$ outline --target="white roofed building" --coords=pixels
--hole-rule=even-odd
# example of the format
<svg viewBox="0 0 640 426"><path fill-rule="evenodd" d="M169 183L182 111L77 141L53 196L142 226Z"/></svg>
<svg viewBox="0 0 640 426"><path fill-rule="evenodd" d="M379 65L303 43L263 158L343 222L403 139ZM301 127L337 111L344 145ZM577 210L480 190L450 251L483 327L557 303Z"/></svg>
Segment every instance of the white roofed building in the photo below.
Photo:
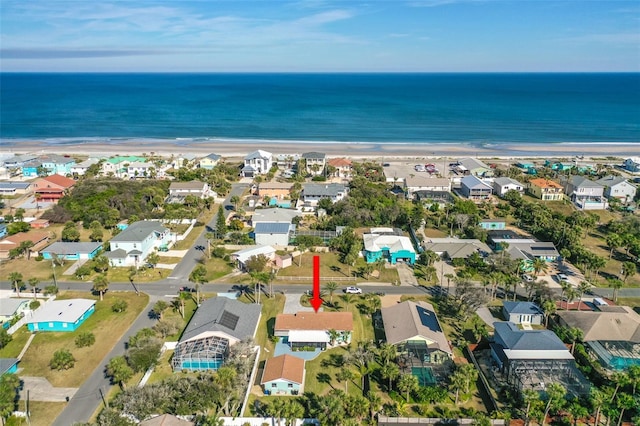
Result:
<svg viewBox="0 0 640 426"><path fill-rule="evenodd" d="M272 153L261 150L257 150L247 155L244 160L244 165L241 171L241 175L244 177L253 177L265 174L269 172L273 165L273 157Z"/></svg>
<svg viewBox="0 0 640 426"><path fill-rule="evenodd" d="M414 264L416 260L416 252L409 237L404 236L393 233L375 233L376 228L372 228L372 233L363 234L364 246L364 256L367 263L373 263L382 257L392 264L394 264L399 260Z"/></svg>

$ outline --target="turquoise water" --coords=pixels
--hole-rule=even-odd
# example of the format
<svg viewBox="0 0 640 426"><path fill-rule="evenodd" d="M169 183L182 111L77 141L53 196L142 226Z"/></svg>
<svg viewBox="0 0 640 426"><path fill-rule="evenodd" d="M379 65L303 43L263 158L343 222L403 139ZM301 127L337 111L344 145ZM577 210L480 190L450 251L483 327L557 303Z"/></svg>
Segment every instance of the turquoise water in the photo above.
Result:
<svg viewBox="0 0 640 426"><path fill-rule="evenodd" d="M419 382L420 386L428 386L436 384L436 381L431 368L429 367L411 367L412 375L417 377Z"/></svg>
<svg viewBox="0 0 640 426"><path fill-rule="evenodd" d="M640 73L619 74L25 74L1 73L0 136L5 144L33 138L47 139L52 145L78 141L125 144L132 138L170 140L185 145L243 140L248 141L354 142L405 143L461 142L471 144L585 142L640 142Z"/></svg>

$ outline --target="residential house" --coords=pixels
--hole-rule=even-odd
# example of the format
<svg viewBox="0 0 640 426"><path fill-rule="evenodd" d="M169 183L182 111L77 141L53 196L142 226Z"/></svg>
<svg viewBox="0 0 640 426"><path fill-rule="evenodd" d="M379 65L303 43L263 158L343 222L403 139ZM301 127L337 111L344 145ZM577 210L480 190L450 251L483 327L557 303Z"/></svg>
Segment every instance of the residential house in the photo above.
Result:
<svg viewBox="0 0 640 426"><path fill-rule="evenodd" d="M605 187L604 196L610 199L615 198L619 200L624 204L627 204L635 198L637 189L635 185L631 184L626 178L619 176L614 176L610 175L595 181L599 184Z"/></svg>
<svg viewBox="0 0 640 426"><path fill-rule="evenodd" d="M32 299L15 298L9 297L11 298L4 298L0 299L0 323L4 323L10 321L15 317L21 317L25 312L30 310L30 304ZM28 294L28 291L24 292Z"/></svg>
<svg viewBox="0 0 640 426"><path fill-rule="evenodd" d="M179 154L171 159L171 161L167 162L167 168L172 168L176 170L180 169L184 167L189 169L193 168L196 164L199 166L200 162L199 159L196 163L197 155L192 153L182 153L184 154Z"/></svg>
<svg viewBox="0 0 640 426"><path fill-rule="evenodd" d="M264 198L264 197L275 198L281 200L288 199L290 196L290 192L293 186L293 183L283 182L278 182L275 181L271 182L263 182L259 183L258 188L257 195Z"/></svg>
<svg viewBox="0 0 640 426"><path fill-rule="evenodd" d="M90 158L82 162L72 165L70 169L70 174L75 177L81 176L85 175L88 169L92 166L99 163L100 160L96 158Z"/></svg>
<svg viewBox="0 0 640 426"><path fill-rule="evenodd" d="M293 314L277 314L274 327L274 335L283 338L283 342L288 344L291 348L306 347L314 347L323 350L330 346L350 343L353 330L353 314L350 312L324 312L303 311Z"/></svg>
<svg viewBox="0 0 640 426"><path fill-rule="evenodd" d="M75 161L71 158L66 156L62 156L54 154L40 155L37 160L41 162L41 166L46 170L48 175L56 174L66 176L71 174L71 168L75 165Z"/></svg>
<svg viewBox="0 0 640 426"><path fill-rule="evenodd" d="M172 366L174 371L190 370L216 370L221 367L228 356L230 348L242 340L254 337L261 317L261 304L247 304L225 297L216 297L205 300L198 308L183 333L175 349L172 359Z"/></svg>
<svg viewBox="0 0 640 426"><path fill-rule="evenodd" d="M30 227L34 229L42 229L46 228L50 226L50 221L46 219L36 219L30 222L29 223Z"/></svg>
<svg viewBox="0 0 640 426"><path fill-rule="evenodd" d="M483 162L475 158L465 158L458 160L457 165L453 167L454 171L466 175L481 177L489 177L493 176L493 169L489 166Z"/></svg>
<svg viewBox="0 0 640 426"><path fill-rule="evenodd" d="M608 203L604 196L604 186L598 183L581 176L572 176L567 182L565 192L577 208L583 210L602 210L608 208Z"/></svg>
<svg viewBox="0 0 640 426"><path fill-rule="evenodd" d="M511 322L494 322L494 342L490 343L491 355L506 382L520 391L529 390L544 391L549 383L559 383L564 385L570 395L585 394L589 389L588 382L578 370L573 356L556 334L549 330L520 330L517 325Z"/></svg>
<svg viewBox="0 0 640 426"><path fill-rule="evenodd" d="M253 177L265 174L269 172L273 165L273 155L269 152L261 150L257 150L247 155L244 160L244 166L241 171L241 175L244 177Z"/></svg>
<svg viewBox="0 0 640 426"><path fill-rule="evenodd" d="M334 177L345 179L350 179L352 176L352 161L348 159L344 158L333 158L328 161L327 165L333 168L334 171L331 175Z"/></svg>
<svg viewBox="0 0 640 426"><path fill-rule="evenodd" d="M138 178L153 178L156 174L156 169L154 163L144 162L132 162L124 166L126 171L120 177L131 179Z"/></svg>
<svg viewBox="0 0 640 426"><path fill-rule="evenodd" d="M36 198L43 202L51 202L56 203L61 198L75 185L75 180L56 174L54 174L49 176L38 179L33 184L33 191Z"/></svg>
<svg viewBox="0 0 640 426"><path fill-rule="evenodd" d="M472 200L486 200L491 196L492 192L492 187L488 184L484 182L474 175L462 177L461 184L460 193L465 197Z"/></svg>
<svg viewBox="0 0 640 426"><path fill-rule="evenodd" d="M7 224L3 222L0 222L0 239L1 239L8 235Z"/></svg>
<svg viewBox="0 0 640 426"><path fill-rule="evenodd" d="M544 313L535 303L520 301L503 301L503 316L509 321L515 324L528 324L541 325L544 321Z"/></svg>
<svg viewBox="0 0 640 426"><path fill-rule="evenodd" d="M326 164L326 156L324 153L316 152L307 152L302 154L302 160L304 161L305 167L306 172L314 176L323 175Z"/></svg>
<svg viewBox="0 0 640 426"><path fill-rule="evenodd" d="M404 178L404 188L407 194L407 197L410 198L414 196L416 192L421 191L450 192L451 190L451 181L446 178L440 178L425 174L419 174L415 175L410 175Z"/></svg>
<svg viewBox="0 0 640 426"><path fill-rule="evenodd" d="M25 163L36 159L38 155L30 154L21 154L4 160L4 166L8 169L22 169Z"/></svg>
<svg viewBox="0 0 640 426"><path fill-rule="evenodd" d="M173 242L175 242L175 235L173 234L159 222L153 221L139 221L130 225L110 240L110 251L104 253L110 261L111 266L141 266L151 252L162 247L167 247Z"/></svg>
<svg viewBox="0 0 640 426"><path fill-rule="evenodd" d="M393 229L387 228L372 228L370 232L363 234L364 246L364 256L367 263L371 263L375 262L379 259L383 258L393 265L400 261L404 261L413 265L416 260L416 252L410 238L402 235L398 235Z"/></svg>
<svg viewBox="0 0 640 426"><path fill-rule="evenodd" d="M183 419L171 414L162 414L164 415L159 415L140 422L138 426L193 426L196 424L194 422Z"/></svg>
<svg viewBox="0 0 640 426"><path fill-rule="evenodd" d="M432 251L441 256L452 260L455 259L465 259L476 253L484 257L488 256L493 251L484 243L477 239L440 238L427 238L423 244L424 249L427 250Z"/></svg>
<svg viewBox="0 0 640 426"><path fill-rule="evenodd" d="M32 242L33 246L29 249L28 258L31 253L38 252L41 248L45 247L49 238L49 233L40 231L31 231L24 233L20 233L12 235L0 240L0 259L6 259L10 257L10 251L20 247L21 243L28 241Z"/></svg>
<svg viewBox="0 0 640 426"><path fill-rule="evenodd" d="M276 208L261 209L255 210L251 218L251 222L252 226L256 226L260 223L291 223L295 217L301 216L300 212L296 210L280 208L276 207Z"/></svg>
<svg viewBox="0 0 640 426"><path fill-rule="evenodd" d="M191 195L199 199L203 199L216 196L215 192L211 191L208 183L195 180L194 181L184 182L171 182L169 189L169 194L167 202L172 203L184 203L187 196Z"/></svg>
<svg viewBox="0 0 640 426"><path fill-rule="evenodd" d="M401 367L418 378L420 385L424 386L437 384L435 371L439 370L442 374L446 368L450 366L453 356L453 352L432 305L424 301L406 301L380 309L384 326L386 341L398 348L399 359L402 360Z"/></svg>
<svg viewBox="0 0 640 426"><path fill-rule="evenodd" d="M55 257L66 260L76 260L87 259L89 260L94 258L102 251L102 243L98 242L55 242L39 252L45 260L50 260Z"/></svg>
<svg viewBox="0 0 640 426"><path fill-rule="evenodd" d="M235 252L230 255L231 260L237 264L238 269L242 270L246 270L245 262L254 256L264 255L271 261L275 260L275 256L276 250L270 245L263 245L261 246L252 246Z"/></svg>
<svg viewBox="0 0 640 426"><path fill-rule="evenodd" d="M508 177L500 177L494 179L493 184L493 193L500 197L504 197L508 191L513 190L517 192L522 195L524 192L524 185L516 180Z"/></svg>
<svg viewBox="0 0 640 426"><path fill-rule="evenodd" d="M324 198L329 199L333 203L337 202L345 198L347 194L347 188L344 184L336 183L307 183L303 187L301 198L304 203L305 207L316 207L319 201Z"/></svg>
<svg viewBox="0 0 640 426"><path fill-rule="evenodd" d="M30 178L49 175L48 171L43 166L42 162L37 158L32 160L31 160L24 163L21 168L21 173L24 178Z"/></svg>
<svg viewBox="0 0 640 426"><path fill-rule="evenodd" d="M590 353L596 356L603 367L613 370L622 370L634 365L640 365L640 316L631 307L625 306L596 305L598 310L592 311L561 311L557 313L561 325L571 328L577 328L583 332L582 340L587 346Z"/></svg>
<svg viewBox="0 0 640 426"><path fill-rule="evenodd" d="M220 163L221 156L213 153L211 153L204 157L199 160L199 167L204 169L211 170Z"/></svg>
<svg viewBox="0 0 640 426"><path fill-rule="evenodd" d="M481 219L478 224L480 228L487 230L502 230L506 229L506 221L503 219Z"/></svg>
<svg viewBox="0 0 640 426"><path fill-rule="evenodd" d="M270 245L284 247L288 246L291 241L295 238L295 231L296 227L294 224L283 222L259 222L254 229L254 237L256 245Z"/></svg>
<svg viewBox="0 0 640 426"><path fill-rule="evenodd" d="M95 310L95 300L83 299L65 299L51 301L42 306L26 321L28 329L33 332L40 331L72 332L79 328L85 320L91 316Z"/></svg>
<svg viewBox="0 0 640 426"><path fill-rule="evenodd" d="M132 163L143 163L147 161L147 159L143 157L135 156L116 156L106 160L102 165L102 173L108 176L110 175L121 178L128 178L128 166Z"/></svg>
<svg viewBox="0 0 640 426"><path fill-rule="evenodd" d="M535 197L544 201L558 201L563 199L564 197L563 187L556 182L548 179L540 178L530 179L527 189L528 193Z"/></svg>
<svg viewBox="0 0 640 426"><path fill-rule="evenodd" d="M288 354L283 354L266 360L262 377L260 383L263 387L264 393L268 395L298 395L304 393L305 364L305 360Z"/></svg>
<svg viewBox="0 0 640 426"><path fill-rule="evenodd" d="M0 358L0 376L7 374L17 374L19 360L16 358Z"/></svg>
<svg viewBox="0 0 640 426"><path fill-rule="evenodd" d="M640 157L632 157L625 159L622 167L626 170L633 173L637 173L640 172Z"/></svg>
<svg viewBox="0 0 640 426"><path fill-rule="evenodd" d="M9 196L20 195L25 194L30 192L31 188L31 182L6 181L2 181L0 184L0 195L5 196Z"/></svg>

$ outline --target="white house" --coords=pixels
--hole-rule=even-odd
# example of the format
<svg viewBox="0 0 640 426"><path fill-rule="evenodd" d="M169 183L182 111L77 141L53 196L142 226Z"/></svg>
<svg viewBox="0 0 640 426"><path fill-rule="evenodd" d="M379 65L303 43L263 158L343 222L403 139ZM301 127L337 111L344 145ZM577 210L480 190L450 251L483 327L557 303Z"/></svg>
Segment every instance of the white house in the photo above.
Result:
<svg viewBox="0 0 640 426"><path fill-rule="evenodd" d="M201 199L204 199L208 197L215 197L216 193L211 191L208 183L199 181L191 181L187 182L171 182L169 189L169 197L168 202L176 203L179 202L183 202L186 196L191 195Z"/></svg>
<svg viewBox="0 0 640 426"><path fill-rule="evenodd" d="M233 261L237 262L238 268L244 270L245 268L245 262L254 256L264 255L268 259L272 261L275 259L276 250L272 246L268 245L264 245L260 246L258 245L256 246L252 246L235 252L230 255L230 257Z"/></svg>
<svg viewBox="0 0 640 426"><path fill-rule="evenodd" d="M636 194L637 188L626 179L626 178L618 176L607 176L595 181L605 187L604 196L610 199L613 198L619 199L622 203L627 203L633 200Z"/></svg>
<svg viewBox="0 0 640 426"><path fill-rule="evenodd" d="M151 177L155 168L154 164L146 162L133 162L128 164L126 168L126 173L129 178L140 178Z"/></svg>
<svg viewBox="0 0 640 426"><path fill-rule="evenodd" d="M99 160L95 158L90 158L82 162L72 165L70 169L71 174L75 176L80 176L84 175L89 167L99 162Z"/></svg>
<svg viewBox="0 0 640 426"><path fill-rule="evenodd" d="M273 165L273 155L269 152L258 150L247 155L244 160L244 166L241 171L241 175L244 177L254 177L257 175L267 174Z"/></svg>
<svg viewBox="0 0 640 426"><path fill-rule="evenodd" d="M110 261L111 266L138 266L142 264L153 250L164 247L168 247L170 243L175 242L175 234L173 234L159 222L151 221L139 221L130 225L110 240L110 251L104 253Z"/></svg>
<svg viewBox="0 0 640 426"><path fill-rule="evenodd" d="M257 245L272 245L284 247L288 246L294 235L295 231L295 225L287 222L261 222L256 224L254 230L254 238Z"/></svg>
<svg viewBox="0 0 640 426"><path fill-rule="evenodd" d="M451 181L447 178L443 178L433 177L427 174L408 175L404 180L404 187L407 192L407 196L410 197L417 191L426 191L449 192L451 191Z"/></svg>
<svg viewBox="0 0 640 426"><path fill-rule="evenodd" d="M525 193L524 192L524 185L516 180L506 177L500 177L494 179L493 184L493 191L497 196L502 197L510 190L514 190L521 194Z"/></svg>
<svg viewBox="0 0 640 426"><path fill-rule="evenodd" d="M596 182L590 180L582 176L573 176L568 181L566 185L565 192L570 198L576 207L582 210L605 210L609 205L604 197L604 186Z"/></svg>
<svg viewBox="0 0 640 426"><path fill-rule="evenodd" d="M301 196L302 200L307 207L315 207L321 199L325 198L330 199L332 203L342 200L347 194L347 186L338 183L322 184L309 183L304 185Z"/></svg>
<svg viewBox="0 0 640 426"><path fill-rule="evenodd" d="M252 226L256 227L260 223L281 223L279 222L291 223L295 217L301 216L301 214L298 210L286 209L275 207L277 208L259 209L255 210L251 218L251 222Z"/></svg>
<svg viewBox="0 0 640 426"><path fill-rule="evenodd" d="M623 164L623 168L631 172L636 173L640 172L640 157L632 157L625 159L625 160Z"/></svg>

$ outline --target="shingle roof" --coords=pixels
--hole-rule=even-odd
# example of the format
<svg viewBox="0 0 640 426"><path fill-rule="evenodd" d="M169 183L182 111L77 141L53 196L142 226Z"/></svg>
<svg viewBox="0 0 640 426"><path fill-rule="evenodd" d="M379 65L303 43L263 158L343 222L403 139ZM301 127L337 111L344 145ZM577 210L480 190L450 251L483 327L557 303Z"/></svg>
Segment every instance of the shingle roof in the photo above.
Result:
<svg viewBox="0 0 640 426"><path fill-rule="evenodd" d="M574 187L579 188L577 187L584 188L603 188L603 185L600 184L596 182L586 178L582 176L573 176L570 180L571 183Z"/></svg>
<svg viewBox="0 0 640 426"><path fill-rule="evenodd" d="M173 415L169 414L163 414L144 421L140 422L140 426L191 426L195 424L193 422L181 419Z"/></svg>
<svg viewBox="0 0 640 426"><path fill-rule="evenodd" d="M513 314L527 314L536 315L543 314L539 307L535 304L531 302L521 302L505 301L503 304L504 308L508 313Z"/></svg>
<svg viewBox="0 0 640 426"><path fill-rule="evenodd" d="M211 153L204 157L205 158L207 158L213 161L216 161L220 159L221 157L221 156L214 153Z"/></svg>
<svg viewBox="0 0 640 426"><path fill-rule="evenodd" d="M32 184L29 182L20 182L6 181L2 181L4 182L0 182L0 189L14 189L26 190Z"/></svg>
<svg viewBox="0 0 640 426"><path fill-rule="evenodd" d="M488 254L492 252L490 248L484 243L479 240L475 239L440 238L430 238L424 245L425 250L430 250L439 253L446 253L448 257L452 259L457 258L466 258L476 252L484 253Z"/></svg>
<svg viewBox="0 0 640 426"><path fill-rule="evenodd" d="M25 241L31 241L36 244L44 240L48 239L49 235L47 232L28 232L24 233L20 233L4 238L0 244L17 245Z"/></svg>
<svg viewBox="0 0 640 426"><path fill-rule="evenodd" d="M275 380L284 380L298 384L302 384L304 380L305 365L305 361L301 358L286 354L271 358L266 361L262 378L260 383L263 384Z"/></svg>
<svg viewBox="0 0 640 426"><path fill-rule="evenodd" d="M615 176L611 175L602 178L596 181L598 183L602 185L607 187L611 187L624 182L628 182L627 178L626 178L619 176Z"/></svg>
<svg viewBox="0 0 640 426"><path fill-rule="evenodd" d="M511 184L512 185L517 185L522 186L522 183L521 183L514 179L507 177L499 177L494 179L494 183L498 184L499 186L503 186Z"/></svg>
<svg viewBox="0 0 640 426"><path fill-rule="evenodd" d="M432 305L423 301L416 302L410 301L404 302L380 309L381 310L387 342L395 345L417 336L420 336L433 342L430 347L435 347L451 355L452 351Z"/></svg>
<svg viewBox="0 0 640 426"><path fill-rule="evenodd" d="M186 328L180 340L182 342L189 340L203 333L213 331L220 331L241 340L247 337L253 337L255 333L261 314L261 305L257 304L247 304L231 299L224 297L216 297L204 301L196 311Z"/></svg>
<svg viewBox="0 0 640 426"><path fill-rule="evenodd" d="M65 299L61 300L55 300L47 303L35 312L33 316L27 320L27 323L52 322L61 322L74 323L89 309L97 302L95 300L85 299Z"/></svg>
<svg viewBox="0 0 640 426"><path fill-rule="evenodd" d="M494 322L495 333L499 335L506 345L505 349L516 351L565 351L568 349L557 336L556 334L549 330L520 330L516 325L511 322Z"/></svg>
<svg viewBox="0 0 640 426"><path fill-rule="evenodd" d="M346 189L345 185L337 183L323 184L312 184L310 183L303 186L303 196L326 197L332 197L336 196L340 193L344 193Z"/></svg>
<svg viewBox="0 0 640 426"><path fill-rule="evenodd" d="M54 242L54 243L40 251L43 253L52 253L64 255L64 254L87 253L91 253L103 244L99 242Z"/></svg>
<svg viewBox="0 0 640 426"><path fill-rule="evenodd" d="M0 304L0 316L13 316L20 306L26 303L30 303L31 299L9 298L3 298Z"/></svg>
<svg viewBox="0 0 640 426"><path fill-rule="evenodd" d="M583 341L627 341L635 343L640 343L640 316L631 307L623 306L622 312L618 311L612 312L590 311L561 311L556 314L569 326L578 328L582 330L584 334Z"/></svg>
<svg viewBox="0 0 640 426"><path fill-rule="evenodd" d="M48 176L41 179L54 184L61 187L66 188L72 187L75 183L75 181L74 180L58 174L55 174Z"/></svg>
<svg viewBox="0 0 640 426"><path fill-rule="evenodd" d="M167 230L161 223L154 221L139 221L132 224L110 240L114 242L138 242L142 241L151 234L155 232L162 233L167 232Z"/></svg>
<svg viewBox="0 0 640 426"><path fill-rule="evenodd" d="M326 156L326 154L318 152L307 152L302 154L302 158L307 159L324 159Z"/></svg>
<svg viewBox="0 0 640 426"><path fill-rule="evenodd" d="M182 182L172 182L170 185L169 190L202 190L204 187L205 183L195 180L194 181Z"/></svg>
<svg viewBox="0 0 640 426"><path fill-rule="evenodd" d="M269 152L262 150L258 150L248 154L245 158L245 160L248 160L260 158L271 158L272 154Z"/></svg>
<svg viewBox="0 0 640 426"><path fill-rule="evenodd" d="M353 330L353 314L350 312L299 312L295 314L277 314L274 329L277 330L328 330L332 329L340 331L349 331Z"/></svg>
<svg viewBox="0 0 640 426"><path fill-rule="evenodd" d="M4 374L16 364L20 361L16 358L0 358L0 375Z"/></svg>
<svg viewBox="0 0 640 426"><path fill-rule="evenodd" d="M272 222L261 222L255 225L254 234L288 234L291 226L291 224L284 222L270 223Z"/></svg>
<svg viewBox="0 0 640 426"><path fill-rule="evenodd" d="M251 220L254 225L260 222L285 222L289 223L296 217L302 215L299 211L290 209L276 208L271 208L267 209L261 209L255 210L252 216Z"/></svg>

